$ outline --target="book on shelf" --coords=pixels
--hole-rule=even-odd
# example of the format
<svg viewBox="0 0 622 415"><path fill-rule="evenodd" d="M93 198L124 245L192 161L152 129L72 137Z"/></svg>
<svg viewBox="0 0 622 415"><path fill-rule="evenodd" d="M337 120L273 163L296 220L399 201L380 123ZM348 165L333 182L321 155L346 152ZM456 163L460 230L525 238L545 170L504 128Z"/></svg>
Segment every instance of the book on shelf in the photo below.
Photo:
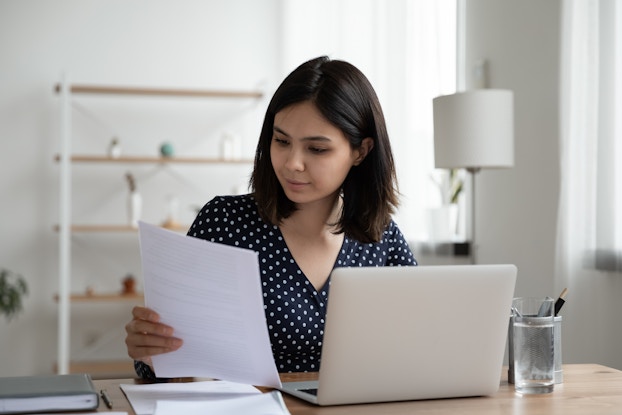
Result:
<svg viewBox="0 0 622 415"><path fill-rule="evenodd" d="M0 414L13 414L43 412L80 411L96 409L99 404L99 397L89 374L70 374L66 375L46 375L11 377L0 377Z"/></svg>

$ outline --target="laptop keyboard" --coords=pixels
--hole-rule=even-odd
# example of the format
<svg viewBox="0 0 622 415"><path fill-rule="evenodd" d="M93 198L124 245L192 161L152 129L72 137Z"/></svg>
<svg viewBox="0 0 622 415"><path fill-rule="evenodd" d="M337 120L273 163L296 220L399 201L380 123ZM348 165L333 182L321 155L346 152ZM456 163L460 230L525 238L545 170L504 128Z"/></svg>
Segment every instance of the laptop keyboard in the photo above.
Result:
<svg viewBox="0 0 622 415"><path fill-rule="evenodd" d="M307 393L312 395L317 396L317 388L312 388L310 389L299 389L299 391Z"/></svg>

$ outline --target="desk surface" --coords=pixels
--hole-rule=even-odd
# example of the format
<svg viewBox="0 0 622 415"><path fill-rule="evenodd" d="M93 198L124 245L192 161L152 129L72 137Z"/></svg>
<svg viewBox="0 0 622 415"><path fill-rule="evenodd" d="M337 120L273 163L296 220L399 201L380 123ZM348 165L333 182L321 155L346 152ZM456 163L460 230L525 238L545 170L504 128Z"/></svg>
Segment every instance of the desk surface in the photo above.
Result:
<svg viewBox="0 0 622 415"><path fill-rule="evenodd" d="M522 395L515 393L513 385L507 383L506 376L507 371L504 369L499 390L495 395L488 397L480 397L416 401L374 404L320 407L312 405L293 397L283 394L288 409L292 415L302 415L385 414L394 415L415 413L420 414L458 413L467 415L472 414L528 414L532 415L543 414L573 415L578 414L620 414L622 409L622 371L595 364L564 365L564 384L555 385L554 393L539 395ZM126 411L130 414L134 415L132 408L120 389L118 384L140 382L133 379L94 380L97 389L106 389L114 404L112 411ZM300 374L281 375L284 381L312 379L316 374ZM101 402L98 412L111 411Z"/></svg>

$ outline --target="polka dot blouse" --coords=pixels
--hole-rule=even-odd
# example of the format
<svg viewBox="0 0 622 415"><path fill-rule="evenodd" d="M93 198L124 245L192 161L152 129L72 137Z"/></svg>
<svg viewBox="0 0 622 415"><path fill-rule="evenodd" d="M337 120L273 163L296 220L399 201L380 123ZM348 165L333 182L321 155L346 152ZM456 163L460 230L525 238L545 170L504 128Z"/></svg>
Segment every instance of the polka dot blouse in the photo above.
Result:
<svg viewBox="0 0 622 415"><path fill-rule="evenodd" d="M258 251L264 307L275 362L279 372L318 371L319 367L330 278L318 292L302 272L290 253L278 227L264 222L259 215L255 202L251 195L236 196L222 196L214 198L203 207L189 230L187 235L211 241ZM378 243L361 243L345 237L334 267L389 266L417 265L413 255L397 225L392 220ZM149 367L141 362L135 362L137 375L153 379L154 375Z"/></svg>

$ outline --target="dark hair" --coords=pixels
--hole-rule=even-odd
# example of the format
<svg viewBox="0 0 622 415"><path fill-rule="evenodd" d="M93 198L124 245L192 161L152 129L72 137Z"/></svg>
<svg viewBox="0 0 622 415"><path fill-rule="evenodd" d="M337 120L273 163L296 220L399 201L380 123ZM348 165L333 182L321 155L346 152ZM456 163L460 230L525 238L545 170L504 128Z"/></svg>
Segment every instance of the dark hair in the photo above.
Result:
<svg viewBox="0 0 622 415"><path fill-rule="evenodd" d="M359 148L366 137L373 138L373 148L360 164L351 168L342 186L343 208L337 226L337 232L344 232L347 236L362 242L374 242L380 239L398 203L398 190L393 158L383 113L375 91L363 73L351 64L323 56L305 62L288 75L277 89L268 106L256 151L253 171L250 184L262 218L272 224L279 224L281 220L290 216L296 209L296 204L287 198L277 178L271 163L270 152L275 114L293 104L305 101L312 102L329 122L341 130L348 139L353 150Z"/></svg>

